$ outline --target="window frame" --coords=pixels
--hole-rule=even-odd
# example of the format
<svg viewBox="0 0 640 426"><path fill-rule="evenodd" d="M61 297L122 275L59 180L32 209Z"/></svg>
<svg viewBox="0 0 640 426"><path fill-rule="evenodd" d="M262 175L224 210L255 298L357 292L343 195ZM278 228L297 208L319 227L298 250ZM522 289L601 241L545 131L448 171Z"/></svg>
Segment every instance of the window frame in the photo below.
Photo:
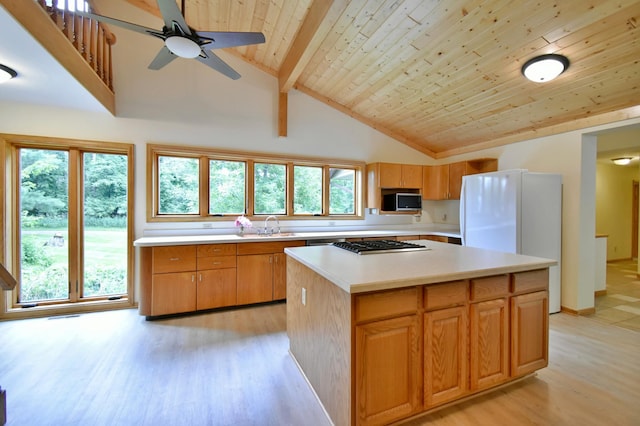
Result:
<svg viewBox="0 0 640 426"><path fill-rule="evenodd" d="M339 159L281 156L272 154L223 150L209 148L154 144L147 144L147 222L198 222L227 221L234 218L239 214L209 214L209 160L241 161L246 163L245 186L245 217L261 219L269 214L254 214L254 165L258 163L279 164L286 166L285 213L277 215L280 220L306 220L310 219L355 220L364 218L365 176L366 165L364 162ZM199 199L200 211L199 215L177 214L160 214L158 209L159 201L158 156L196 157L200 159L200 184ZM322 187L322 214L293 214L294 180L294 166L302 166L321 167L323 171ZM329 171L332 167L353 170L355 175L354 190L354 214L329 214L329 206Z"/></svg>

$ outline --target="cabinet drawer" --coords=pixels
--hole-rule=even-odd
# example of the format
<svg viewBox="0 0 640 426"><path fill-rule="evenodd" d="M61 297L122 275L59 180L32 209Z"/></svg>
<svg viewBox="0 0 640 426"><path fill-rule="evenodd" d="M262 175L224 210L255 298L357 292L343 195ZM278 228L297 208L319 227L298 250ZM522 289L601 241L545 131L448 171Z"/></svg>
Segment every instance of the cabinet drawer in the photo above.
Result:
<svg viewBox="0 0 640 426"><path fill-rule="evenodd" d="M509 275L499 275L490 277L474 279L471 280L471 301L487 300L507 296L509 295Z"/></svg>
<svg viewBox="0 0 640 426"><path fill-rule="evenodd" d="M356 296L355 301L355 314L356 322L360 322L412 313L417 311L418 292L416 287L406 289L381 292Z"/></svg>
<svg viewBox="0 0 640 426"><path fill-rule="evenodd" d="M231 255L236 256L236 244L207 244L205 245L197 245L197 257L225 256Z"/></svg>
<svg viewBox="0 0 640 426"><path fill-rule="evenodd" d="M548 268L539 270L516 273L513 274L512 289L513 293L524 293L545 290L547 290L548 284Z"/></svg>
<svg viewBox="0 0 640 426"><path fill-rule="evenodd" d="M454 282L432 285L428 285L424 287L424 305L426 310L430 310L456 306L465 304L468 300L468 281L456 281Z"/></svg>
<svg viewBox="0 0 640 426"><path fill-rule="evenodd" d="M221 256L199 257L197 259L197 269L200 270L218 269L227 268L236 268L236 255L231 255L229 256Z"/></svg>
<svg viewBox="0 0 640 426"><path fill-rule="evenodd" d="M192 245L186 246L171 246L153 247L152 263L153 263L152 271L154 274L161 273L191 271L195 271L196 267L196 246Z"/></svg>

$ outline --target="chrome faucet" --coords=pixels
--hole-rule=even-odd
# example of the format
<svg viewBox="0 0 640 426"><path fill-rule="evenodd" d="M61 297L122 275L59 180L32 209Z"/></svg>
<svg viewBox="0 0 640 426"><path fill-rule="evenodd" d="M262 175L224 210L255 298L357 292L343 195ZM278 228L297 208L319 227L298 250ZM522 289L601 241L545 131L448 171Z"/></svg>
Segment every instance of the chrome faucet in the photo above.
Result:
<svg viewBox="0 0 640 426"><path fill-rule="evenodd" d="M269 230L267 226L270 219L274 219L276 222L276 229L278 234L281 232L278 218L274 215L270 215L265 219L264 228L264 234L267 235L273 235L274 231L274 227L273 226Z"/></svg>

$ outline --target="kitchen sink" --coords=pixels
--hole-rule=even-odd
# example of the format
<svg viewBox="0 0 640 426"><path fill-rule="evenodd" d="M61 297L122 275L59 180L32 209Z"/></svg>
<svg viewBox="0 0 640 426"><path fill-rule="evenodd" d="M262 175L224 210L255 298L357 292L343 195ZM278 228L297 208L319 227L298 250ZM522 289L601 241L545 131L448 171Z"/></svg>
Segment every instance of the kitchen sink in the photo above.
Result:
<svg viewBox="0 0 640 426"><path fill-rule="evenodd" d="M245 234L244 237L248 237L269 238L293 237L294 237L298 235L298 234L290 232L281 232L283 233L265 234Z"/></svg>

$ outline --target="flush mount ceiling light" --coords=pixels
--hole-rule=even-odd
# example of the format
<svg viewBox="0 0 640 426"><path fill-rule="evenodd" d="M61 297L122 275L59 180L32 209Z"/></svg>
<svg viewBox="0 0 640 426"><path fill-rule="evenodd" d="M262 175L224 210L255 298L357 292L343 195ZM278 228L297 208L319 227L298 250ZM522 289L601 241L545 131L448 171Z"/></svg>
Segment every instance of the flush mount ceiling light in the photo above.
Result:
<svg viewBox="0 0 640 426"><path fill-rule="evenodd" d="M633 159L633 157L622 157L613 159L611 160L617 165L628 165Z"/></svg>
<svg viewBox="0 0 640 426"><path fill-rule="evenodd" d="M535 57L527 61L522 67L521 72L526 78L534 82L541 83L550 81L554 79L564 72L569 66L569 60L564 56L556 54L547 54Z"/></svg>
<svg viewBox="0 0 640 426"><path fill-rule="evenodd" d="M17 76L17 72L14 70L4 65L0 64L0 83L3 83Z"/></svg>

